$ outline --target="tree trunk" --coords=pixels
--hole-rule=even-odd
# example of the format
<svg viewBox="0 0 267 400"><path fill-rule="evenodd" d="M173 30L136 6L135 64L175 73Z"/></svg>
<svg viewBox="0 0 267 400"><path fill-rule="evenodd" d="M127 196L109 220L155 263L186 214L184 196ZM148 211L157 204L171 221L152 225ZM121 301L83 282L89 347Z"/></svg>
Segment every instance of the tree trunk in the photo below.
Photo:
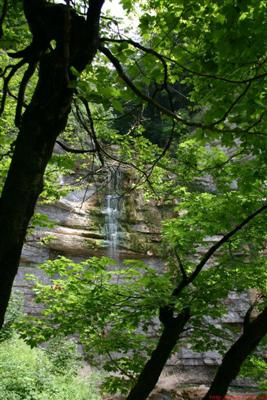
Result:
<svg viewBox="0 0 267 400"><path fill-rule="evenodd" d="M2 327L5 313L11 293L13 282L17 272L22 248L25 238L28 225L31 218L39 195L43 187L43 178L46 166L52 154L56 138L66 125L72 102L73 90L69 88L68 78L66 72L70 65L66 65L66 60L57 49L44 55L40 61L38 82L33 97L22 118L13 156L10 167L1 196L0 209L0 328ZM87 21L82 23L79 32L75 37L77 41L72 58L72 65L81 72L92 60L97 50L98 44L99 16L104 0L91 0Z"/></svg>
<svg viewBox="0 0 267 400"><path fill-rule="evenodd" d="M20 130L17 139L14 153L11 164L1 196L0 225L0 326L2 326L5 312L11 292L13 281L17 272L20 256L30 218L32 217L37 199L43 188L43 177L46 166L51 156L56 138L66 124L72 98L72 92L68 89L61 66L54 54L45 55L41 62L39 82L32 100L23 116Z"/></svg>
<svg viewBox="0 0 267 400"><path fill-rule="evenodd" d="M190 317L189 312L186 308L184 311L179 314L176 318L172 316L172 312L166 317L167 312L163 322L162 315L165 310L161 310L161 317L164 327L156 349L152 353L151 357L143 369L135 385L128 395L127 400L145 400L148 396L155 386L163 369L183 330Z"/></svg>
<svg viewBox="0 0 267 400"><path fill-rule="evenodd" d="M244 361L256 348L260 342L267 333L267 306L258 316L258 317L245 328L243 333L228 351L225 355L208 392L202 400L210 400L219 396L222 400L227 392L229 386L233 379L237 376Z"/></svg>

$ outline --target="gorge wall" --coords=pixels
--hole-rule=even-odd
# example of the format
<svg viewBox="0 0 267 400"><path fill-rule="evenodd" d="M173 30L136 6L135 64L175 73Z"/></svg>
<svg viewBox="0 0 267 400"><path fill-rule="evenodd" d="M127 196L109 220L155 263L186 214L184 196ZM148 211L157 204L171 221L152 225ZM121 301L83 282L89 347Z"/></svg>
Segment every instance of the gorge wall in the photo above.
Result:
<svg viewBox="0 0 267 400"><path fill-rule="evenodd" d="M38 314L38 307L34 302L30 284L25 278L25 274L33 273L43 277L38 265L49 259L54 259L60 254L78 261L94 256L109 256L119 260L126 258L140 258L159 269L164 268L164 260L159 259L160 249L160 236L161 220L169 215L169 210L163 204L158 204L154 201L146 201L140 190L127 193L126 188L129 183L129 173L125 171L114 171L107 174L107 180L101 186L90 182L85 189L75 188L75 182L73 177L63 178L62 184L68 183L73 185L73 189L67 196L52 204L42 204L38 206L37 212L47 215L54 225L52 228L38 227L29 236L22 252L20 269L15 284L16 289L24 292L26 312L33 314ZM219 354L215 351L200 353L193 352L187 344L169 360L164 374L175 376L176 383L185 384L205 384L209 383L220 360ZM220 323L240 326L249 304L249 297L246 293L238 297L233 291L226 301L229 311ZM244 382L240 379L234 383L242 386ZM206 239L212 241L214 237Z"/></svg>

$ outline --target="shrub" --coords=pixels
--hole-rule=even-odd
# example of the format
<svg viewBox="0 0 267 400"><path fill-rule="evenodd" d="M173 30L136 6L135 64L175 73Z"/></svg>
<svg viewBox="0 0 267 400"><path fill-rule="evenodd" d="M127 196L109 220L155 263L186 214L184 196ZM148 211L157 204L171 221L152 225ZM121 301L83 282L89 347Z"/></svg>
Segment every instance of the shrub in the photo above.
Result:
<svg viewBox="0 0 267 400"><path fill-rule="evenodd" d="M5 316L5 319L4 324L1 330L0 331L0 341L5 340L12 337L12 336L15 332L15 324L19 318L23 315L23 309L24 299L23 294L17 291L13 291L9 303Z"/></svg>
<svg viewBox="0 0 267 400"><path fill-rule="evenodd" d="M82 356L78 353L77 346L75 342L71 340L67 340L61 334L50 339L47 343L45 349L46 353L53 365L53 372L60 374L64 374L68 373L73 374L82 366Z"/></svg>
<svg viewBox="0 0 267 400"><path fill-rule="evenodd" d="M44 350L35 348L32 348L17 336L13 337L1 342L0 345L0 400L97 400L101 399L98 394L92 377L88 379L78 377L71 368L67 368L58 372L53 363Z"/></svg>

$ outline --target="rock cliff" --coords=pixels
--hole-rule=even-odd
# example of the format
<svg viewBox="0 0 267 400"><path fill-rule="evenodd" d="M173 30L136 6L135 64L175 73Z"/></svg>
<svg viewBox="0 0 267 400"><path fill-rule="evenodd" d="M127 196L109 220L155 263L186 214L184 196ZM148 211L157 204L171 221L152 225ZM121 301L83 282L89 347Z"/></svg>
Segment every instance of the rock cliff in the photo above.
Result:
<svg viewBox="0 0 267 400"><path fill-rule="evenodd" d="M141 191L136 191L132 194L125 191L129 178L124 171L124 176L120 175L114 183L114 177L110 176L108 181L104 188L92 183L84 189L76 188L73 181L73 190L64 198L52 204L39 204L37 211L46 215L53 224L53 227L38 227L30 234L22 252L20 269L16 280L15 287L24 292L26 300L26 311L33 314L39 313L34 303L29 282L25 278L25 273L32 273L43 276L37 265L49 259L53 259L59 255L64 255L78 261L94 255L98 256L107 255L117 259L130 258L140 258L160 269L163 269L163 261L158 258L160 251L160 229L161 220L168 215L169 211L161 205L152 201L146 202ZM191 350L186 344L169 361L165 371L165 377L175 375L175 384L208 384L213 376L215 369L220 361L220 357L216 351L210 351L203 353L197 353ZM249 297L245 294L239 297L233 292L226 301L229 311L221 323L240 325L249 303ZM239 379L238 384L243 384Z"/></svg>

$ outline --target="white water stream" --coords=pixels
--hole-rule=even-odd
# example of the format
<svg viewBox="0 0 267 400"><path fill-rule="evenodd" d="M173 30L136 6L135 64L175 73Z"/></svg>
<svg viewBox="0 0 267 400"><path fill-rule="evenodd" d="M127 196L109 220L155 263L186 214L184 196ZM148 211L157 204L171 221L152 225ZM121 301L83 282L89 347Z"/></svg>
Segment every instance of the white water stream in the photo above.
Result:
<svg viewBox="0 0 267 400"><path fill-rule="evenodd" d="M105 198L105 206L103 212L105 216L105 232L108 243L108 257L118 260L119 256L118 248L120 236L119 220L120 214L121 198L120 194L121 176L121 171L117 168L110 168L108 171L108 193Z"/></svg>

